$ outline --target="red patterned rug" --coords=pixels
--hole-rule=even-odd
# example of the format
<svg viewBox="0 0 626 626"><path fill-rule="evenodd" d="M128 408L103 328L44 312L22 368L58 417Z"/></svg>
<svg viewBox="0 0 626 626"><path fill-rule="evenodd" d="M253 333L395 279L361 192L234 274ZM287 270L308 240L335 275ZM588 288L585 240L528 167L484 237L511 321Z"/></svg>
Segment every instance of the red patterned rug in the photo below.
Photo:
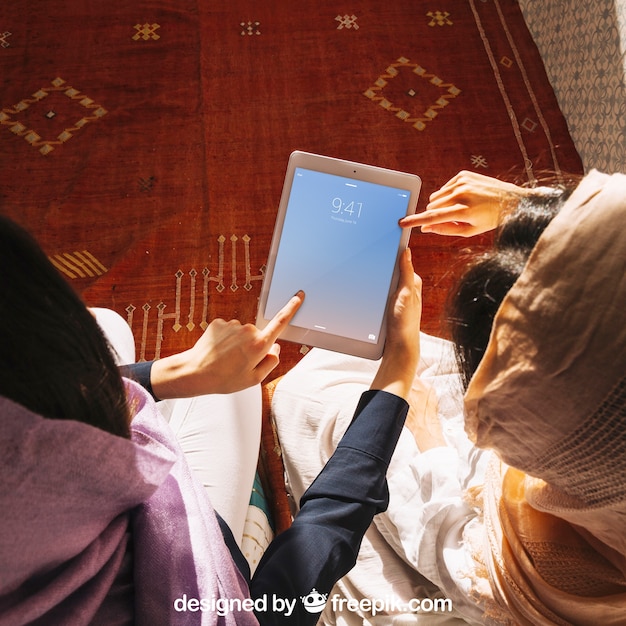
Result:
<svg viewBox="0 0 626 626"><path fill-rule="evenodd" d="M91 305L111 307L128 319L136 336L138 355L148 360L191 345L214 316L253 321L289 152L298 149L419 173L424 181L420 210L429 194L462 168L519 181L531 181L544 171L581 172L581 164L533 43L515 0L472 0L434 3L421 0L354 0L349 4L326 0L209 3L196 0L109 0L104 3L69 0L33 0L5 5L0 18L0 209L25 225L39 238L54 263ZM442 306L459 250L468 243L414 233L411 240L416 270L424 277L424 330L440 334ZM300 356L303 346L285 345L283 371Z"/></svg>

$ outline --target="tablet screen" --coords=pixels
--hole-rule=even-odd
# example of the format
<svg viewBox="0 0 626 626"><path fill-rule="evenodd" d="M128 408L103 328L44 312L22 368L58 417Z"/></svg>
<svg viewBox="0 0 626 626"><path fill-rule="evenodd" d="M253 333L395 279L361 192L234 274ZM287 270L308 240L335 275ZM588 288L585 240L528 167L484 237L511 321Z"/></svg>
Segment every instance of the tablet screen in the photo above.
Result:
<svg viewBox="0 0 626 626"><path fill-rule="evenodd" d="M397 222L406 214L411 194L410 190L363 181L296 166L294 173L264 314L265 319L272 318L299 289L305 290L305 301L290 325L374 344L378 342L402 234Z"/></svg>

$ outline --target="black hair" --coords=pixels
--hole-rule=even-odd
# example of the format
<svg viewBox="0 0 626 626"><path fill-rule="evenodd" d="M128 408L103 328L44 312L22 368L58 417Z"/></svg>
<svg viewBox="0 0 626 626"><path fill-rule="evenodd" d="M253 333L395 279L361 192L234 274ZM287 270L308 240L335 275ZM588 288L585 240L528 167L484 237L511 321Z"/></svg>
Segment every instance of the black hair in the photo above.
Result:
<svg viewBox="0 0 626 626"><path fill-rule="evenodd" d="M497 231L493 248L471 258L464 273L451 293L447 308L450 333L454 345L463 387L466 389L486 350L495 316L504 298L521 274L532 251L540 236L574 189L574 184L555 188L551 194L532 194L522 199L504 218Z"/></svg>
<svg viewBox="0 0 626 626"><path fill-rule="evenodd" d="M31 235L5 216L0 216L0 394L47 418L77 420L123 437L130 437L130 415L123 383L109 345L95 319L74 290L56 269Z"/></svg>

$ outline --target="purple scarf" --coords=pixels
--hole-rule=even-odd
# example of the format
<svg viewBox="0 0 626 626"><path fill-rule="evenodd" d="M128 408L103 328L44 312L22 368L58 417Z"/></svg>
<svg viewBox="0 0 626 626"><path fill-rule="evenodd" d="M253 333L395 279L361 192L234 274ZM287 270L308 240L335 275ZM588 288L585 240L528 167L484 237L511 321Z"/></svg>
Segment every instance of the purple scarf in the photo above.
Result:
<svg viewBox="0 0 626 626"><path fill-rule="evenodd" d="M174 436L149 395L140 387L128 381L129 400L136 413L132 423L132 441L123 439L77 421L45 419L2 397L0 403L0 624L44 623L161 624L258 624L248 604L237 610L250 594L224 543L214 512L202 486L194 479Z"/></svg>

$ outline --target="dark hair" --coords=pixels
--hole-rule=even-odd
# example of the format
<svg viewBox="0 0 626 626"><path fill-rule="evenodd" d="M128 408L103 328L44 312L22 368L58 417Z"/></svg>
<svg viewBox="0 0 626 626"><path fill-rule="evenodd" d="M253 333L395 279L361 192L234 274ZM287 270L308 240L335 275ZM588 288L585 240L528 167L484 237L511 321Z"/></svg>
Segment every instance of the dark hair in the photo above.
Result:
<svg viewBox="0 0 626 626"><path fill-rule="evenodd" d="M2 265L0 274L0 394L45 417L57 419L71 419L87 423L116 435L130 437L130 416L124 386L109 345L95 319L72 288L58 272L33 238L24 229L0 214L0 257Z"/></svg>
<svg viewBox="0 0 626 626"><path fill-rule="evenodd" d="M553 194L533 194L522 199L504 219L497 231L493 248L486 252L473 257L450 297L448 307L448 319L451 337L454 344L463 387L466 389L486 350L495 316L504 298L521 274L538 239L573 190L574 186L555 188Z"/></svg>

